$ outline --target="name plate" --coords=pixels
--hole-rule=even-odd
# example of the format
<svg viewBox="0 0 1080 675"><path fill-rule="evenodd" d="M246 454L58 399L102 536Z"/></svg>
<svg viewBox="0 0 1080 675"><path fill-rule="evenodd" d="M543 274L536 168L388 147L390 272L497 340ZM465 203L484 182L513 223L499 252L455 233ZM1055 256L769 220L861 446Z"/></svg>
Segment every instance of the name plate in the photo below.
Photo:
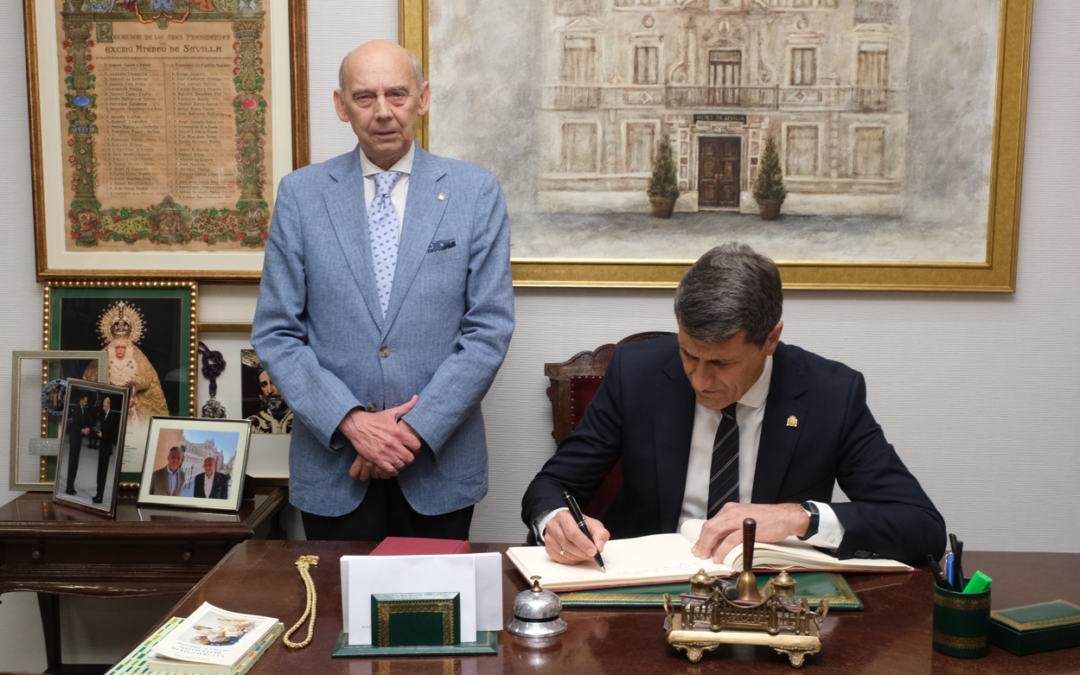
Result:
<svg viewBox="0 0 1080 675"><path fill-rule="evenodd" d="M47 439L38 438L29 440L29 454L32 456L55 456L59 454L60 442L60 438Z"/></svg>
<svg viewBox="0 0 1080 675"><path fill-rule="evenodd" d="M379 647L428 646L443 646L461 643L460 593L406 593L372 594L371 599L372 632L373 644Z"/></svg>

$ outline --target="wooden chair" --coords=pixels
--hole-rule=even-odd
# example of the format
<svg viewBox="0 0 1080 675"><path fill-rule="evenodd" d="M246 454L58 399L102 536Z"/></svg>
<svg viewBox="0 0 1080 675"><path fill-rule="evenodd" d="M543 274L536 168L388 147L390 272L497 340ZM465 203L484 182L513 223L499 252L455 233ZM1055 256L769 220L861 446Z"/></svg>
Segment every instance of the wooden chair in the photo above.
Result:
<svg viewBox="0 0 1080 675"><path fill-rule="evenodd" d="M547 394L552 406L553 420L553 437L558 444L571 433L582 418L586 408L598 389L615 348L625 344L653 339L671 334L670 332L652 331L630 335L616 344L605 344L591 351L582 351L562 363L544 363L544 372L551 382ZM622 485L621 459L612 469L588 504L583 505L583 513L597 519L603 511L614 499Z"/></svg>

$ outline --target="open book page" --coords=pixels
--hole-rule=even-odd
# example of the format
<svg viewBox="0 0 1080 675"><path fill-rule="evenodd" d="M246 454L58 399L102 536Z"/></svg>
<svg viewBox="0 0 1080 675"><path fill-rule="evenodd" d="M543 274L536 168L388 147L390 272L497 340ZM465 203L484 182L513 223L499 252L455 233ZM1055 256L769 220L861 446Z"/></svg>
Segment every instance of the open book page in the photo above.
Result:
<svg viewBox="0 0 1080 675"><path fill-rule="evenodd" d="M233 613L204 602L197 610L158 644L156 651L160 656L189 662L222 665L236 665L275 627L277 619L259 616Z"/></svg>
<svg viewBox="0 0 1080 675"><path fill-rule="evenodd" d="M816 549L810 544L793 536L776 543L756 543L754 550L754 568L758 570L782 570L867 571L889 572L912 571L912 567L894 560L884 559L850 559L842 560ZM705 521L700 519L694 519L684 522L679 533L693 545L697 540ZM741 571L743 566L741 545L734 548L725 558L724 564L732 570Z"/></svg>
<svg viewBox="0 0 1080 675"><path fill-rule="evenodd" d="M684 581L702 569L713 575L729 575L731 568L696 558L690 551L693 542L688 542L681 534L663 534L629 539L612 540L607 543L602 554L607 572L601 572L594 561L573 566L557 563L549 557L544 547L511 547L507 554L527 579L534 575L540 575L542 586L552 591L584 588Z"/></svg>

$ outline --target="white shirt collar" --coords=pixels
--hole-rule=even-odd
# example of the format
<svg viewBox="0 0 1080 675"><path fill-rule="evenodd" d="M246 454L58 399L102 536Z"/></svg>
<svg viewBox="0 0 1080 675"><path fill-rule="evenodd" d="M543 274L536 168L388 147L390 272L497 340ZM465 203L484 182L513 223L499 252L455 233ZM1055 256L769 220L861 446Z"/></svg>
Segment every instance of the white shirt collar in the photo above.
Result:
<svg viewBox="0 0 1080 675"><path fill-rule="evenodd" d="M771 372L773 359L773 355L767 355L765 361L762 374L755 383L744 395L738 402L739 404L757 408L765 404L769 392L771 377Z"/></svg>
<svg viewBox="0 0 1080 675"><path fill-rule="evenodd" d="M411 174L415 153L415 144L411 144L409 148L408 152L397 162L391 167L390 171L400 171L407 175ZM362 167L362 172L365 177L369 177L373 175L384 171L367 158L362 149L358 149Z"/></svg>

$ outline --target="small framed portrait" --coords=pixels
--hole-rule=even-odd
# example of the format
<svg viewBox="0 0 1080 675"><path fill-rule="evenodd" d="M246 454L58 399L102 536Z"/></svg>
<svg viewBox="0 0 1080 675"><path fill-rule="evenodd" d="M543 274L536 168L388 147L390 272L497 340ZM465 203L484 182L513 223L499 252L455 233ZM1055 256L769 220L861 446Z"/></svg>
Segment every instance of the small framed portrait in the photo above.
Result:
<svg viewBox="0 0 1080 675"><path fill-rule="evenodd" d="M99 373L96 361L77 377L129 388L129 409L122 458L122 479L125 484L137 482L141 471L149 421L152 416L194 416L195 390L195 320L197 309L197 283L176 281L48 282L45 287L45 348L49 350L103 350L109 353L106 374Z"/></svg>
<svg viewBox="0 0 1080 675"><path fill-rule="evenodd" d="M251 423L247 420L154 417L150 419L144 463L141 475L138 503L234 512L239 510L251 436Z"/></svg>
<svg viewBox="0 0 1080 675"><path fill-rule="evenodd" d="M128 408L129 389L123 387L73 378L67 380L53 499L58 502L114 517L115 513L121 466L120 450L123 446Z"/></svg>
<svg viewBox="0 0 1080 675"><path fill-rule="evenodd" d="M286 485L289 475L288 456L293 418L293 414L259 359L250 342L251 323L205 323L197 323L200 358L197 388L201 417L212 417L206 412L209 405L225 417L235 419L249 419L252 423L252 435L247 474L263 483ZM207 376L207 357L224 366L211 378Z"/></svg>

